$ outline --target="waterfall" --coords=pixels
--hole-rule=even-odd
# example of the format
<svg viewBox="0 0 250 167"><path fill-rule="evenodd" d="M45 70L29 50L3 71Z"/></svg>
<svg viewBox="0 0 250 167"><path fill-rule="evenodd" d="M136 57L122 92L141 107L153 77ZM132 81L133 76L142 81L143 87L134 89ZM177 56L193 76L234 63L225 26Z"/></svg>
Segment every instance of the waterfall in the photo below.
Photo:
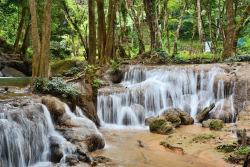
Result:
<svg viewBox="0 0 250 167"><path fill-rule="evenodd" d="M199 112L213 103L217 106L222 100L226 98L224 94L224 82L221 80L218 85L217 95L215 98L214 89L214 79L217 74L225 74L223 69L216 67L205 70L201 68L200 69L180 67L130 67L130 69L125 73L124 80L121 84L123 86L119 88L103 88L99 90L97 101L97 113L102 125L106 124L129 125L137 125L144 124L145 119L151 116L155 117L161 114L165 109L172 108L178 108L190 114L194 119ZM139 105L144 110L140 113L133 105ZM211 113L212 113L217 109L215 107Z"/></svg>

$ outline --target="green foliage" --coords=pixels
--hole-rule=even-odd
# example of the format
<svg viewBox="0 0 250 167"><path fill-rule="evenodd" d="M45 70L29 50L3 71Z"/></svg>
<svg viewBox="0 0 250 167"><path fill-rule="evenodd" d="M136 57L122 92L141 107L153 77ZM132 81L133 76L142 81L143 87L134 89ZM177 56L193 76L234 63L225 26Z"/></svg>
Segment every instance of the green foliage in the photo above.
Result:
<svg viewBox="0 0 250 167"><path fill-rule="evenodd" d="M35 77L33 87L38 91L45 93L60 95L63 97L74 97L82 94L77 88L70 85L65 82L60 78L55 78L51 81L50 81L47 79L39 77Z"/></svg>
<svg viewBox="0 0 250 167"><path fill-rule="evenodd" d="M66 70L68 71L64 74L67 76L69 76L75 74L80 71L81 68L79 67L73 67L69 70Z"/></svg>
<svg viewBox="0 0 250 167"><path fill-rule="evenodd" d="M245 146L247 147L239 147L235 152L236 154L241 155L245 155L250 148L250 146Z"/></svg>
<svg viewBox="0 0 250 167"><path fill-rule="evenodd" d="M93 75L93 74L98 68L93 65L89 65L86 67L86 71L90 74Z"/></svg>
<svg viewBox="0 0 250 167"><path fill-rule="evenodd" d="M229 144L225 145L220 145L215 148L216 150L227 153L229 152L233 152L235 150L232 146L232 144Z"/></svg>
<svg viewBox="0 0 250 167"><path fill-rule="evenodd" d="M250 61L250 54L244 54L242 55L237 55L237 56L233 58L234 57L231 57L225 60L227 62L241 62Z"/></svg>
<svg viewBox="0 0 250 167"><path fill-rule="evenodd" d="M177 56L175 56L173 61L175 62L173 63L181 63L179 64L184 63L189 63L190 61L191 60L187 60L183 57Z"/></svg>
<svg viewBox="0 0 250 167"><path fill-rule="evenodd" d="M169 56L167 52L166 51L159 48L157 48L156 51L159 55L165 58L169 58Z"/></svg>
<svg viewBox="0 0 250 167"><path fill-rule="evenodd" d="M121 68L119 68L119 67L121 63L117 64L114 60L111 59L110 61L112 64L112 66L110 68L110 72L113 73L114 73L118 70L122 71L121 70Z"/></svg>
<svg viewBox="0 0 250 167"><path fill-rule="evenodd" d="M91 84L92 86L97 88L98 87L100 86L103 81L99 79L98 79L95 77L93 77L93 82Z"/></svg>

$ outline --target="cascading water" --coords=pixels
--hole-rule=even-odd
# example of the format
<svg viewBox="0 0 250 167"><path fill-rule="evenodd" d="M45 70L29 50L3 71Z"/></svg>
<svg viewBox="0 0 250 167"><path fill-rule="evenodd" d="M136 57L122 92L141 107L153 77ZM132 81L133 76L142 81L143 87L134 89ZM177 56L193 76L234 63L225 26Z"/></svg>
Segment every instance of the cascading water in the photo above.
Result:
<svg viewBox="0 0 250 167"><path fill-rule="evenodd" d="M51 165L50 158L50 141L52 138L56 140L63 152L63 158L61 159L61 163L65 163L65 156L71 154L75 153L76 147L66 140L60 133L56 131L52 121L50 113L45 105L32 103L22 109L5 104L0 104L0 167L25 167L29 166L36 167L42 167ZM75 119L84 119L89 120L86 118L81 118L74 115L65 103L65 109L67 114ZM81 110L77 107L78 114L83 116Z"/></svg>
<svg viewBox="0 0 250 167"><path fill-rule="evenodd" d="M225 98L224 93L224 82L219 80L217 95L214 94L214 79L217 74L225 74L223 69L216 67L209 69L198 69L182 67L174 67L170 68L166 67L130 67L129 71L125 73L124 80L122 83L122 87L118 88L104 88L99 90L97 102L97 112L102 124L133 125L144 124L144 120L152 116L159 116L165 109L172 108L178 108L190 114L193 118L206 107L213 103L215 103L217 107L224 107L220 105ZM216 106L212 112L212 113L216 110ZM229 98L227 101L233 100Z"/></svg>

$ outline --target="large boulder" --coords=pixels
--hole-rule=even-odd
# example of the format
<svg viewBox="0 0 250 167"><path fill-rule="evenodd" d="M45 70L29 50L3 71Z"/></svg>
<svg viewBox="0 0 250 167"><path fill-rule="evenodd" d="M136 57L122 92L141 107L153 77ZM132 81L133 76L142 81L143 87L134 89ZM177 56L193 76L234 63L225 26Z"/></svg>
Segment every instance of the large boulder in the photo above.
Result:
<svg viewBox="0 0 250 167"><path fill-rule="evenodd" d="M175 129L171 122L168 122L165 118L164 116L159 116L154 119L152 121L149 126L150 130L150 132L162 134L169 134L175 132Z"/></svg>
<svg viewBox="0 0 250 167"><path fill-rule="evenodd" d="M210 121L210 129L213 130L220 130L225 127L225 125L223 121L222 120L214 119Z"/></svg>
<svg viewBox="0 0 250 167"><path fill-rule="evenodd" d="M181 124L180 114L177 112L175 112L175 109L168 109L166 110L161 114L167 121L172 123L174 127L179 127Z"/></svg>
<svg viewBox="0 0 250 167"><path fill-rule="evenodd" d="M109 80L114 83L119 83L123 80L123 76L124 74L122 70L116 69L114 72L110 72L109 75Z"/></svg>
<svg viewBox="0 0 250 167"><path fill-rule="evenodd" d="M202 127L206 128L210 128L210 123L212 120L213 119L210 119L202 121Z"/></svg>
<svg viewBox="0 0 250 167"><path fill-rule="evenodd" d="M21 72L16 70L17 69L6 67L8 68L4 68L1 72L4 78L5 77L26 77L26 75Z"/></svg>
<svg viewBox="0 0 250 167"><path fill-rule="evenodd" d="M59 138L55 136L51 136L49 139L50 141L50 160L55 163L59 163L64 154L62 148L60 148L60 140Z"/></svg>
<svg viewBox="0 0 250 167"><path fill-rule="evenodd" d="M219 104L215 110L215 112L213 114L212 118L214 119L218 119L223 120L225 123L229 123L234 122L235 118L236 120L236 114L237 114L233 106L232 105L230 100L224 100L224 103L223 104Z"/></svg>
<svg viewBox="0 0 250 167"><path fill-rule="evenodd" d="M76 60L60 60L51 65L51 72L57 75L62 75L68 71L66 70L70 70L71 68L76 66Z"/></svg>
<svg viewBox="0 0 250 167"><path fill-rule="evenodd" d="M177 127L182 124L183 125L189 125L194 124L194 119L186 112L185 112L178 108L172 108L165 110L162 114L166 119L166 120L172 123L174 127Z"/></svg>
<svg viewBox="0 0 250 167"><path fill-rule="evenodd" d="M13 61L9 61L7 62L7 66L15 69L23 73L28 76L31 76L32 74L32 61L28 60L22 61L15 60L11 60Z"/></svg>
<svg viewBox="0 0 250 167"><path fill-rule="evenodd" d="M208 113L215 107L215 104L214 103L212 104L208 107L207 107L203 110L196 116L196 120L199 122L202 122L205 118Z"/></svg>

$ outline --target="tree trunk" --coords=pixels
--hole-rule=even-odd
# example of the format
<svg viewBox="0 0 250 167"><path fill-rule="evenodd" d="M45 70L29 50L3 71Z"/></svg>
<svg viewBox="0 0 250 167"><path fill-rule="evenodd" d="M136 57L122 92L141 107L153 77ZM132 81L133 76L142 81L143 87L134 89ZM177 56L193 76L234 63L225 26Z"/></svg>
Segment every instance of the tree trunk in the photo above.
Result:
<svg viewBox="0 0 250 167"><path fill-rule="evenodd" d="M29 18L28 24L26 28L24 39L21 49L20 49L22 53L21 55L21 59L22 61L25 57L26 51L28 47L29 43L29 39L31 30L31 26L30 22L29 24L30 20Z"/></svg>
<svg viewBox="0 0 250 167"><path fill-rule="evenodd" d="M79 52L80 44L80 37L78 35L78 39L76 52L76 56L79 56Z"/></svg>
<svg viewBox="0 0 250 167"><path fill-rule="evenodd" d="M96 33L95 16L95 0L88 0L89 4L89 49L88 64L91 65L95 65L96 59Z"/></svg>
<svg viewBox="0 0 250 167"><path fill-rule="evenodd" d="M72 50L73 56L76 56L75 48L74 35L72 33Z"/></svg>
<svg viewBox="0 0 250 167"><path fill-rule="evenodd" d="M103 64L109 65L111 63L109 62L113 55L114 48L115 44L115 28L114 21L115 23L116 10L117 0L109 0L108 17L108 30L106 38L105 53L104 59L102 63Z"/></svg>
<svg viewBox="0 0 250 167"><path fill-rule="evenodd" d="M156 13L155 6L155 0L144 0L144 8L146 15L146 19L149 27L150 33L151 42L150 49L151 51L155 49L156 39L155 40L156 35L156 31L155 14Z"/></svg>
<svg viewBox="0 0 250 167"><path fill-rule="evenodd" d="M184 13L186 9L187 4L187 0L185 0L185 2L184 7L183 7L181 16L179 22L175 35L174 42L174 49L173 53L172 58L174 58L174 56L178 54L177 51L177 40L179 36L179 32L181 27L184 14Z"/></svg>
<svg viewBox="0 0 250 167"><path fill-rule="evenodd" d="M19 48L19 46L18 46L21 34L25 20L26 11L25 0L22 0L22 13L21 20L18 27L16 41L15 39L14 49L15 54L18 50Z"/></svg>
<svg viewBox="0 0 250 167"><path fill-rule="evenodd" d="M226 35L225 42L223 50L222 59L224 60L228 58L229 57L231 57L233 42L235 27L235 19L233 5L233 0L226 0L226 21L227 19L226 28Z"/></svg>
<svg viewBox="0 0 250 167"><path fill-rule="evenodd" d="M198 18L198 22L199 36L199 40L200 50L199 48L200 53L203 53L203 37L202 24L201 11L201 7L200 0L197 0L197 6Z"/></svg>
<svg viewBox="0 0 250 167"><path fill-rule="evenodd" d="M42 32L41 47L40 64L40 71L39 76L41 76L43 78L48 78L50 75L50 67L49 63L50 49L51 28L51 14L52 4L52 0L45 0L44 9L44 18Z"/></svg>
<svg viewBox="0 0 250 167"><path fill-rule="evenodd" d="M168 48L168 52L170 55L170 48L171 50L170 46L169 33L169 26L168 28L169 24L169 15L168 4L168 0L166 0L166 26L167 38Z"/></svg>
<svg viewBox="0 0 250 167"><path fill-rule="evenodd" d="M33 57L32 74L32 78L38 76L40 76L40 51L41 47L40 40L37 23L36 7L35 0L29 0L30 11L31 15L32 31L32 37L33 53Z"/></svg>
<svg viewBox="0 0 250 167"><path fill-rule="evenodd" d="M105 52L106 36L106 29L104 10L104 0L97 0L98 14L98 54L101 66L102 65L104 65L108 63L104 61L108 60L104 58Z"/></svg>
<svg viewBox="0 0 250 167"><path fill-rule="evenodd" d="M132 0L125 0L126 2L127 11L133 21L137 34L138 38L139 46L139 54L141 54L145 52L145 48L142 35L139 24L139 15L136 15L136 13L134 9L133 4L131 1ZM130 7L131 11L129 10L128 6Z"/></svg>
<svg viewBox="0 0 250 167"><path fill-rule="evenodd" d="M197 19L196 15L197 17L196 9L194 10L193 23L193 33L192 37L190 41L191 41L191 49L190 53L192 56L193 52L193 47L194 49L193 44L193 40L195 36L197 23Z"/></svg>
<svg viewBox="0 0 250 167"><path fill-rule="evenodd" d="M232 57L235 57L236 53L237 45L240 32L250 21L250 20L247 20L245 23L245 21L247 18L250 12L250 2L247 7L246 7L240 20L238 23L234 33L233 43L232 52Z"/></svg>

